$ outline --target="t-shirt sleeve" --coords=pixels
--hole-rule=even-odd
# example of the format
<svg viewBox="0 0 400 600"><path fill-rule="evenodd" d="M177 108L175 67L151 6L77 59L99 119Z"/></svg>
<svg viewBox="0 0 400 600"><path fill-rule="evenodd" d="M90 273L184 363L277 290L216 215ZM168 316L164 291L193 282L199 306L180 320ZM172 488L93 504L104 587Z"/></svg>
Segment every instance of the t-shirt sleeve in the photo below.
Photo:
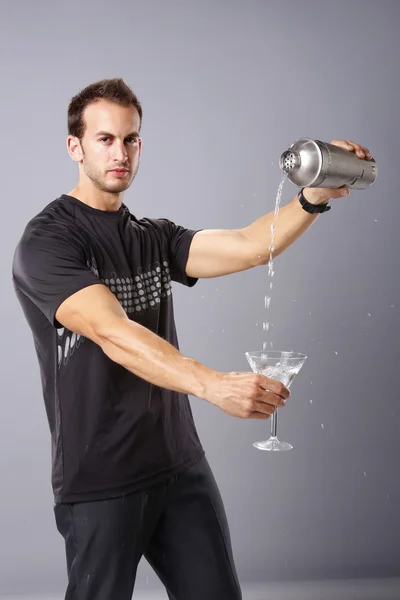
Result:
<svg viewBox="0 0 400 600"><path fill-rule="evenodd" d="M191 243L194 236L199 230L188 229L173 222L167 219L158 219L157 222L161 227L166 238L167 242L168 259L170 268L171 279L188 287L192 287L197 283L198 278L189 277L186 273L186 267Z"/></svg>
<svg viewBox="0 0 400 600"><path fill-rule="evenodd" d="M25 231L14 253L12 269L12 277L14 285L38 307L53 326L61 327L55 317L58 307L70 296L87 286L102 283L99 277L91 271L86 260L84 247L66 232L62 234L45 229L38 229L29 232Z"/></svg>

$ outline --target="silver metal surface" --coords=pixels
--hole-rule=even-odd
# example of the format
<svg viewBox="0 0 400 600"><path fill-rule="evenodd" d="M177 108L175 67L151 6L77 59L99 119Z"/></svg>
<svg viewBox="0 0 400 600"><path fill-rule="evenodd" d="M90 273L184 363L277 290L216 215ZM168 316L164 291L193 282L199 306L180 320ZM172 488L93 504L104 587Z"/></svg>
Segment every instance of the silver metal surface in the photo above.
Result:
<svg viewBox="0 0 400 600"><path fill-rule="evenodd" d="M365 189L375 182L377 175L377 166L375 160L360 159L352 152L331 144L307 138L299 138L287 151L283 152L280 158L280 168L287 173L288 178L295 186L303 187L339 188L345 185L349 188L356 189Z"/></svg>

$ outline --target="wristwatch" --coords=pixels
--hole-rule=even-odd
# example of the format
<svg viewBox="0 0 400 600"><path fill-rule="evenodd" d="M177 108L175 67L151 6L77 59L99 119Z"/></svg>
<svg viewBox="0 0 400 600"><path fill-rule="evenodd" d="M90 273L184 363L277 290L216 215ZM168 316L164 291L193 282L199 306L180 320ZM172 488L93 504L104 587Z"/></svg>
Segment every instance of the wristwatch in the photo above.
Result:
<svg viewBox="0 0 400 600"><path fill-rule="evenodd" d="M313 204L308 202L305 198L303 192L304 188L302 188L298 193L298 198L303 209L309 213L312 214L325 212L331 209L332 208L328 204L316 205Z"/></svg>

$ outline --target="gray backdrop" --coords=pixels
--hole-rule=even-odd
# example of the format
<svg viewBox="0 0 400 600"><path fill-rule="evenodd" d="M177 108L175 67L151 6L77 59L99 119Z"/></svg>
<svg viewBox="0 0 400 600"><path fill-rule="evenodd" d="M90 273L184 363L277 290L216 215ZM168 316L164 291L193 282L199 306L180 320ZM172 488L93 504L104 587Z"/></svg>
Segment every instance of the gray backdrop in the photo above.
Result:
<svg viewBox="0 0 400 600"><path fill-rule="evenodd" d="M1 237L2 301L2 407L0 423L0 592L64 590L66 579L63 542L54 525L50 482L50 439L41 393L40 377L31 335L11 287L11 264L14 248L28 220L60 194L70 191L76 183L77 168L65 150L67 102L78 90L103 77L123 76L144 104L143 157L139 175L123 199L137 216L167 217L189 228L239 228L273 209L280 176L278 157L297 138L305 136L327 141L348 138L369 146L379 166L379 181L368 191L353 191L349 199L336 200L332 209L275 262L275 277L270 314L273 348L307 352L309 358L292 389L291 404L280 413L279 436L295 445L293 452L273 455L255 450L251 442L268 437L270 423L234 419L204 401L191 397L196 423L226 505L240 580L255 581L400 575L398 456L400 450L398 392L399 276L398 115L400 39L398 35L400 1L294 1L184 0L31 2L14 0L0 5L2 143L1 147L3 233ZM192 290L174 284L176 316L182 352L218 370L249 370L243 352L262 348L261 324L265 316L264 296L268 289L267 266L218 279L203 280ZM138 573L138 587L159 586L157 578L143 560ZM297 189L287 181L283 193L284 205Z"/></svg>

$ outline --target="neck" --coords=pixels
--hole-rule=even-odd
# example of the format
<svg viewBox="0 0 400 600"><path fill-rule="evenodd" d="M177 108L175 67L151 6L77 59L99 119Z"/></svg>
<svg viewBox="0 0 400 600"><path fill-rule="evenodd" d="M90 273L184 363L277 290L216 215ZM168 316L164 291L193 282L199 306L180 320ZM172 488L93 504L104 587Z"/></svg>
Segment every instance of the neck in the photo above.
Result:
<svg viewBox="0 0 400 600"><path fill-rule="evenodd" d="M72 196L90 207L100 210L113 212L120 209L122 202L122 193L118 193L114 194L99 190L98 189L89 191L84 189L79 183L68 195Z"/></svg>

